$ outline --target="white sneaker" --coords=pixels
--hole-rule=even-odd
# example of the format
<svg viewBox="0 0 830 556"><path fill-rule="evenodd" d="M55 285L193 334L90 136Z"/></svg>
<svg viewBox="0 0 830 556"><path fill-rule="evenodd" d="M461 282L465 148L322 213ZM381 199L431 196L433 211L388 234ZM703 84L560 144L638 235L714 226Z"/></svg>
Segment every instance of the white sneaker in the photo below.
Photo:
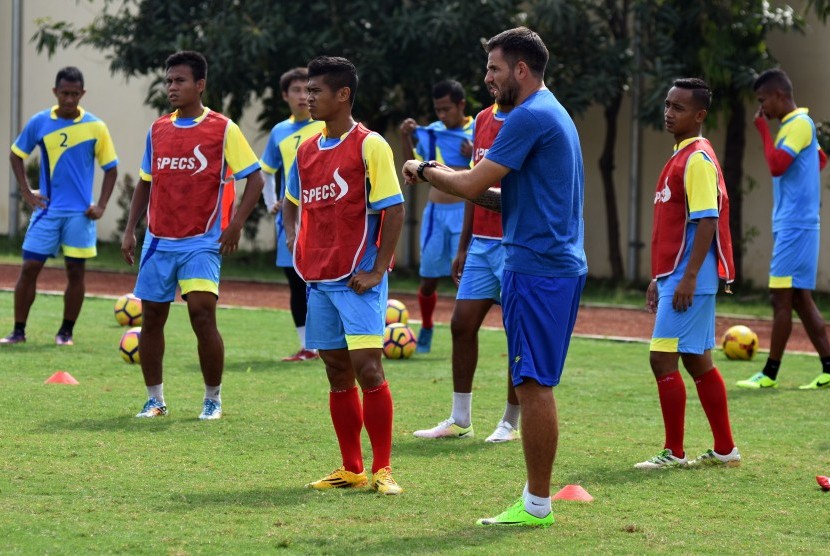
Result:
<svg viewBox="0 0 830 556"><path fill-rule="evenodd" d="M201 414L197 417L201 420L214 420L222 418L222 409L221 402L217 402L209 399L205 399L203 403L203 409Z"/></svg>
<svg viewBox="0 0 830 556"><path fill-rule="evenodd" d="M414 437L425 438L470 438L474 437L474 433L472 425L465 428L456 425L453 419L450 418L442 422L432 429L418 430L413 433Z"/></svg>
<svg viewBox="0 0 830 556"><path fill-rule="evenodd" d="M645 461L635 464L633 468L640 469L658 469L684 467L688 464L687 457L679 458L675 457L670 449L663 449L655 456Z"/></svg>
<svg viewBox="0 0 830 556"><path fill-rule="evenodd" d="M496 443L506 442L520 439L520 435L519 431L506 421L502 420L498 424L493 433L485 439L485 442Z"/></svg>
<svg viewBox="0 0 830 556"><path fill-rule="evenodd" d="M737 447L733 447L732 451L728 454L724 455L719 454L710 449L687 464L691 467L718 466L731 467L735 467L740 466L741 458Z"/></svg>

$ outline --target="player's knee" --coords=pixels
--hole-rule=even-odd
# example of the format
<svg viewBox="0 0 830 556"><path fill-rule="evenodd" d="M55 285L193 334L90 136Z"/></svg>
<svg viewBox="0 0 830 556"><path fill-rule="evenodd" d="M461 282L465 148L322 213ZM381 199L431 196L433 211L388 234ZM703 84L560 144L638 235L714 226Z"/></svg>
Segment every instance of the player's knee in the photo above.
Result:
<svg viewBox="0 0 830 556"><path fill-rule="evenodd" d="M40 272L43 267L43 263L39 261L25 260L21 268L20 278L25 281L32 281L36 280Z"/></svg>
<svg viewBox="0 0 830 556"><path fill-rule="evenodd" d="M453 338L469 338L475 336L477 333L477 329L471 325L470 319L466 318L454 312L451 319L451 333Z"/></svg>
<svg viewBox="0 0 830 556"><path fill-rule="evenodd" d="M190 309L189 314L192 328L197 335L202 334L211 333L217 329L216 325L215 312L208 308L196 307Z"/></svg>
<svg viewBox="0 0 830 556"><path fill-rule="evenodd" d="M372 360L364 363L357 371L357 378L362 389L373 388L382 384L385 378L381 362Z"/></svg>

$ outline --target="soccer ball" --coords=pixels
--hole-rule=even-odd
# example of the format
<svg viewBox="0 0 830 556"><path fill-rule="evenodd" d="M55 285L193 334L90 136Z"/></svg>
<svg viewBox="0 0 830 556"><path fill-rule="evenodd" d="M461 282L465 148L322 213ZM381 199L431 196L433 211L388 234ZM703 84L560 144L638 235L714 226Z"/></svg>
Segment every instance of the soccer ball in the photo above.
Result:
<svg viewBox="0 0 830 556"><path fill-rule="evenodd" d="M385 327L383 342L383 352L386 357L390 359L407 359L411 357L415 350L417 342L416 338L413 332L406 324L400 323L393 323Z"/></svg>
<svg viewBox="0 0 830 556"><path fill-rule="evenodd" d="M141 334L141 327L134 327L127 330L122 336L119 345L119 351L125 362L132 363L139 363L139 346Z"/></svg>
<svg viewBox="0 0 830 556"><path fill-rule="evenodd" d="M114 313L116 321L123 326L139 326L142 322L142 305L141 300L132 294L128 294L119 297L114 306Z"/></svg>
<svg viewBox="0 0 830 556"><path fill-rule="evenodd" d="M724 335L722 341L722 346L724 353L729 360L751 360L754 356L758 348L759 342L757 334L746 326L740 325L736 325L729 328Z"/></svg>
<svg viewBox="0 0 830 556"><path fill-rule="evenodd" d="M400 301L393 299L389 299L387 303L386 315L385 319L386 325L397 323L408 324L409 314L407 307Z"/></svg>

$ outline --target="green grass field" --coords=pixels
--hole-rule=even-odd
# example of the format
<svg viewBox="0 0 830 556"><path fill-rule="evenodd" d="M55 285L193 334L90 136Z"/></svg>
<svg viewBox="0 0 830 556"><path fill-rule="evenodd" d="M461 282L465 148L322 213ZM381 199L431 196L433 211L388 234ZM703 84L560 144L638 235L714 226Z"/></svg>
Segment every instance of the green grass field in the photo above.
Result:
<svg viewBox="0 0 830 556"><path fill-rule="evenodd" d="M406 491L402 496L381 498L369 490L316 492L301 488L339 465L339 454L328 414L327 383L320 362L289 364L275 361L296 346L288 312L221 308L218 316L227 351L223 398L225 415L218 423L197 421L203 390L185 307L174 305L168 326L165 389L170 416L149 421L134 419L146 396L138 367L122 362L116 351L121 329L112 316L112 300L90 298L75 332L75 347L53 345L62 299L41 295L35 304L25 345L4 347L0 353L3 407L0 423L0 552L28 554L126 553L131 554L348 554L709 553L826 553L830 535L826 525L830 496L819 491L813 476L830 472L830 442L826 435L828 392L800 392L795 387L812 379L819 367L816 357L787 356L778 391L740 392L731 385L756 369L757 365L716 359L728 383L735 436L745 460L742 468L641 472L631 465L657 452L663 433L655 385L647 366L647 345L574 339L562 384L556 389L561 421L561 442L553 478L553 492L568 484L580 484L596 498L592 503L555 501L556 524L549 530L493 530L474 527L474 519L500 512L522 492L524 468L519 444L490 445L483 442L499 418L504 404L505 342L501 332L483 332L474 403L475 440L423 441L410 434L447 417L450 409L449 329L438 328L432 354L384 364L396 403L393 462L396 476ZM692 456L710 447L711 438L692 383L688 379L687 448ZM11 293L0 291L0 331L11 329ZM81 385L43 385L56 370L69 371ZM370 461L369 444L364 435L364 453Z"/></svg>

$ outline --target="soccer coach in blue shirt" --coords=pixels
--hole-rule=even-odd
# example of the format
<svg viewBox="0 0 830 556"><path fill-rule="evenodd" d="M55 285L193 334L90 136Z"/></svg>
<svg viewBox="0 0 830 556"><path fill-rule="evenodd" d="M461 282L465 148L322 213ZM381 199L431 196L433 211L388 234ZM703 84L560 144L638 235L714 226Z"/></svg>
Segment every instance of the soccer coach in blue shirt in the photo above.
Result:
<svg viewBox="0 0 830 556"><path fill-rule="evenodd" d="M407 161L402 170L407 183L427 181L438 189L502 212L505 258L502 300L512 378L521 407L521 426L528 480L522 499L497 516L478 520L478 525L495 526L501 525L547 527L553 523L550 498L550 479L558 442L558 418L552 387L559 383L587 272L583 222L584 182L583 164L578 134L571 118L543 82L549 52L538 34L521 26L496 35L487 42L488 61L485 83L494 92L496 103L515 105L485 158L471 170L453 171L433 161ZM501 181L501 192L488 190L491 185Z"/></svg>

